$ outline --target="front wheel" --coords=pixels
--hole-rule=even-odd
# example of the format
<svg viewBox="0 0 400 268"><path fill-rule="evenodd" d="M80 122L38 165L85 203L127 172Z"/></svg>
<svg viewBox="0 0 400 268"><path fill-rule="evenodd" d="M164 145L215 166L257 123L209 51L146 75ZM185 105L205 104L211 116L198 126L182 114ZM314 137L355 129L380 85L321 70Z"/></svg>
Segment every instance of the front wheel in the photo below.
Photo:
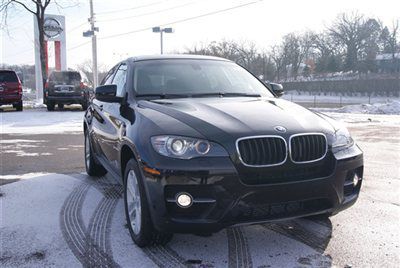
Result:
<svg viewBox="0 0 400 268"><path fill-rule="evenodd" d="M92 148L90 138L88 131L85 131L85 141L84 145L85 149L85 165L86 171L89 176L102 176L106 174L107 172L103 166L101 164L97 163L94 157Z"/></svg>
<svg viewBox="0 0 400 268"><path fill-rule="evenodd" d="M85 111L88 109L88 102L86 102L82 103L81 107L82 105L82 110Z"/></svg>
<svg viewBox="0 0 400 268"><path fill-rule="evenodd" d="M55 105L55 104L51 102L47 102L46 106L47 104L47 110L50 111L54 111Z"/></svg>
<svg viewBox="0 0 400 268"><path fill-rule="evenodd" d="M23 109L23 101L22 100L15 105L13 105L16 110L18 111L22 111Z"/></svg>
<svg viewBox="0 0 400 268"><path fill-rule="evenodd" d="M126 218L129 231L132 239L140 247L144 247L152 245L163 245L169 242L173 235L169 233L162 233L155 230L151 221L149 209L143 183L137 163L133 158L126 165L124 177L124 199Z"/></svg>

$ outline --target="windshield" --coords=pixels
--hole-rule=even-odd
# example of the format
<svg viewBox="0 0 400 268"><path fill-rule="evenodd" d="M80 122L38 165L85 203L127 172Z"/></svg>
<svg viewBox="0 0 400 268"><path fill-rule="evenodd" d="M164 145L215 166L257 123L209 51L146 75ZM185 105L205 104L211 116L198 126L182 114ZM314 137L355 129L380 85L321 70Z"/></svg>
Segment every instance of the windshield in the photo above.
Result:
<svg viewBox="0 0 400 268"><path fill-rule="evenodd" d="M81 81L81 77L80 73L76 72L54 72L50 74L49 80L50 82L59 83L64 83L73 84L78 83Z"/></svg>
<svg viewBox="0 0 400 268"><path fill-rule="evenodd" d="M16 72L10 71L0 71L0 82L18 82L18 79L16 74L14 73Z"/></svg>
<svg viewBox="0 0 400 268"><path fill-rule="evenodd" d="M217 95L222 96L240 96L269 97L273 96L264 85L243 68L234 63L224 61L210 60L198 60L177 59L173 60L159 60L143 61L135 63L134 76L134 88L138 96L165 96L180 97L185 96L196 97Z"/></svg>

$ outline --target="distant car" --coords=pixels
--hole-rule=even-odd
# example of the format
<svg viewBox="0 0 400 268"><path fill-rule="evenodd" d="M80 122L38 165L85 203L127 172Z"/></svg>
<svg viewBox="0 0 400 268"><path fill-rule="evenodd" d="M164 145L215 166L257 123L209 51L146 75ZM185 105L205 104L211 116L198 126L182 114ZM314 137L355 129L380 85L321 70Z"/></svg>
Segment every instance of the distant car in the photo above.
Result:
<svg viewBox="0 0 400 268"><path fill-rule="evenodd" d="M0 105L12 105L18 111L23 111L22 89L22 85L17 75L14 71L10 70L0 70Z"/></svg>
<svg viewBox="0 0 400 268"><path fill-rule="evenodd" d="M314 215L330 216L353 205L359 196L363 175L363 153L354 142L345 126L322 114L313 112L293 103L277 98L284 93L282 86L277 84L264 84L250 73L233 62L220 58L189 55L146 56L127 59L114 67L95 91L95 97L86 112L84 122L86 172L90 175L103 175L107 172L123 183L126 219L132 239L140 246L166 243L173 233L213 233L231 225L256 223L289 219Z"/></svg>
<svg viewBox="0 0 400 268"><path fill-rule="evenodd" d="M53 71L50 75L45 85L44 94L44 103L49 111L53 111L56 104L60 110L66 105L73 104L78 104L82 105L83 111L87 109L89 101L89 90L87 86L82 82L82 78L79 72L73 71Z"/></svg>

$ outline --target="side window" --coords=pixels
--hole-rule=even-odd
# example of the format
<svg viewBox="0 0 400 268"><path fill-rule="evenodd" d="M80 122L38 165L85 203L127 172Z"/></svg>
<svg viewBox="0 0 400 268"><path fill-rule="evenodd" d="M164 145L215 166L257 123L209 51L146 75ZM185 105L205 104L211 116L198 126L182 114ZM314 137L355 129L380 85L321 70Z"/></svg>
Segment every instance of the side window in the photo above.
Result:
<svg viewBox="0 0 400 268"><path fill-rule="evenodd" d="M107 85L111 84L114 72L115 72L117 66L114 66L106 75L103 79L101 83L99 84L103 85Z"/></svg>
<svg viewBox="0 0 400 268"><path fill-rule="evenodd" d="M121 64L118 69L116 73L112 82L113 84L117 85L117 92L116 96L123 97L125 92L125 88L127 72L127 65L125 64Z"/></svg>

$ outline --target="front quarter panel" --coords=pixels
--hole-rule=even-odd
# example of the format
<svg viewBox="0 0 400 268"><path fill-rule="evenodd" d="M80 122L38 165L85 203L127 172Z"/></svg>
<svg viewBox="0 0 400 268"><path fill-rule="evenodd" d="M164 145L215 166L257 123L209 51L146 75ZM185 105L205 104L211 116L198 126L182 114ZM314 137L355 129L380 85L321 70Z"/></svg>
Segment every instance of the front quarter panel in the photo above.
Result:
<svg viewBox="0 0 400 268"><path fill-rule="evenodd" d="M151 166L154 166L158 161L159 156L157 152L154 151L150 140L152 136L161 135L175 135L192 137L205 138L205 137L195 130L187 125L169 116L154 110L147 108L141 107L140 103L133 108L135 112L135 120L131 124L127 124L126 131L125 144L129 141L137 154L138 160Z"/></svg>

